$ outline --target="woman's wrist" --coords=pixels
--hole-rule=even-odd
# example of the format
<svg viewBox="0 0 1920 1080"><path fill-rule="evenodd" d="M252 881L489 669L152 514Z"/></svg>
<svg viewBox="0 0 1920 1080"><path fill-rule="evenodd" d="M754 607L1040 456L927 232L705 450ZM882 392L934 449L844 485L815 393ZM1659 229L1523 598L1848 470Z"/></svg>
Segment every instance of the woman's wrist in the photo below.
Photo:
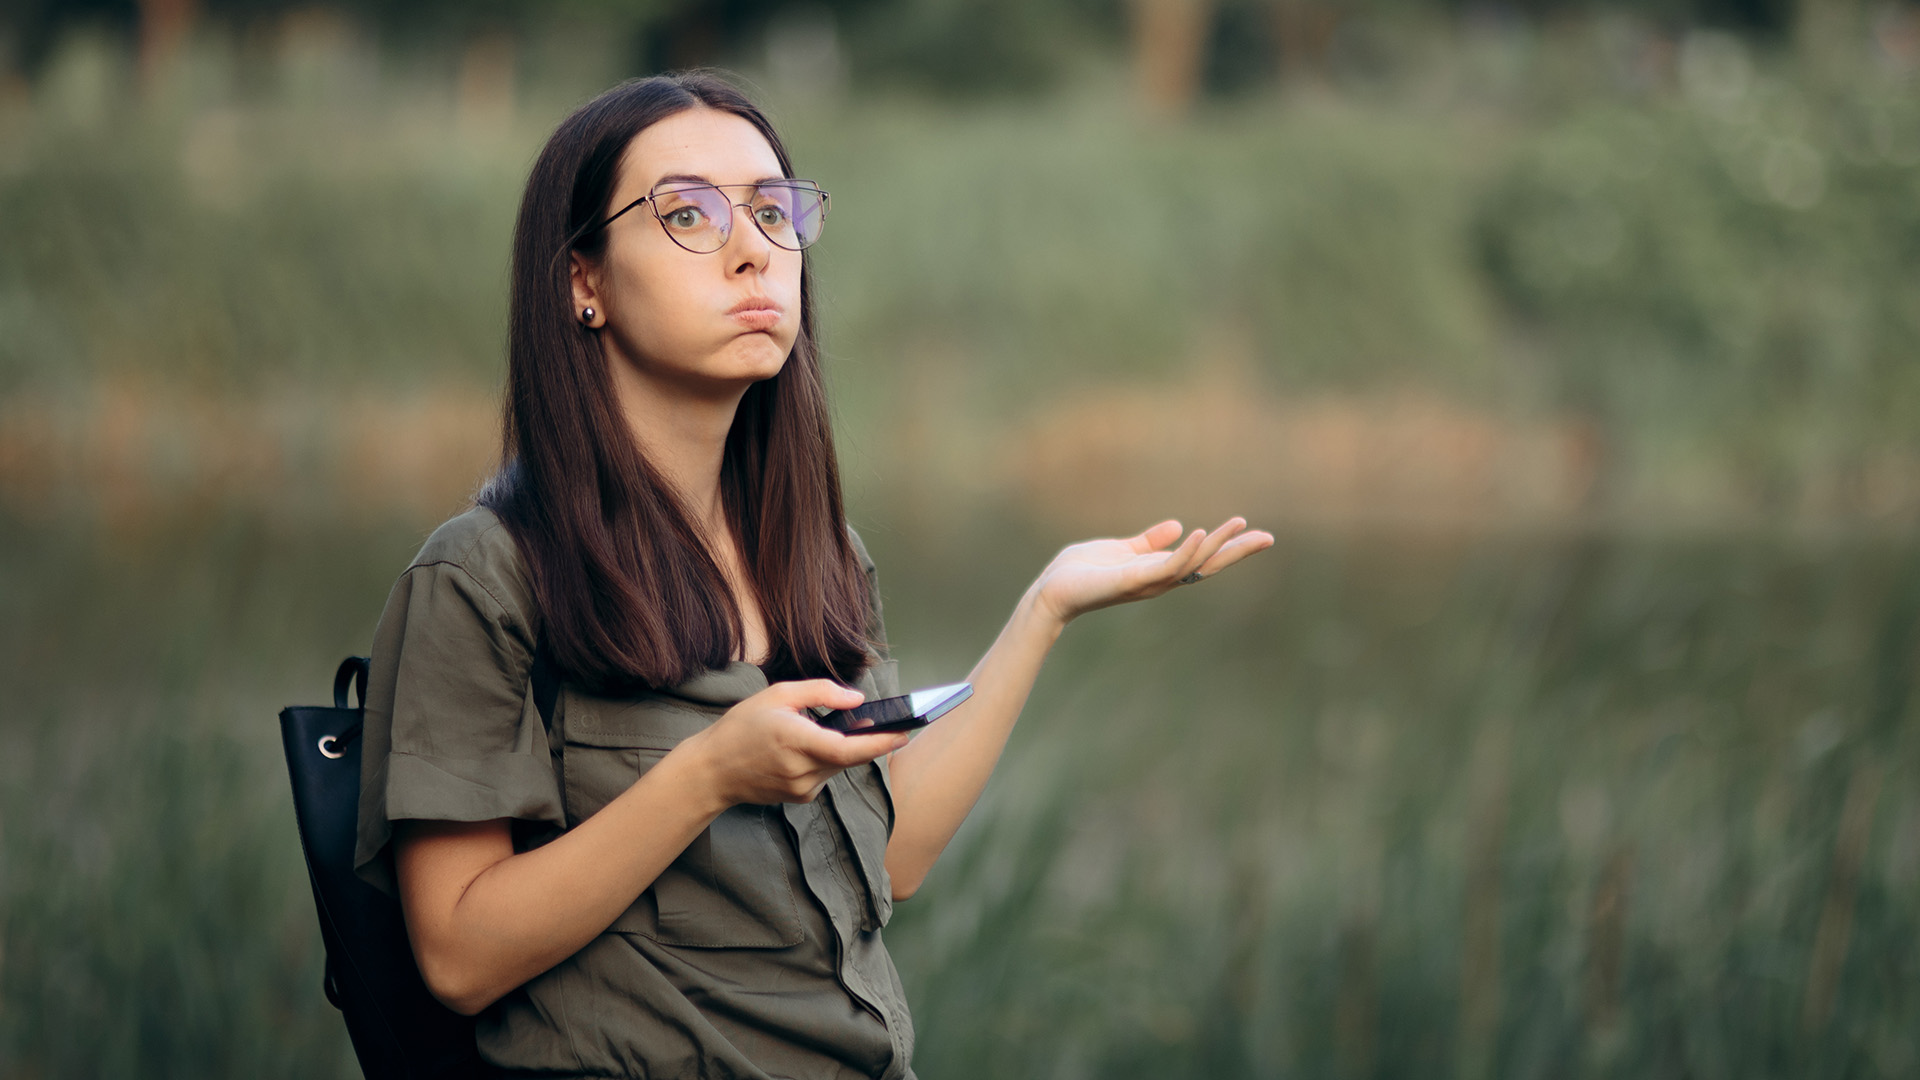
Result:
<svg viewBox="0 0 1920 1080"><path fill-rule="evenodd" d="M709 820L718 817L736 802L725 789L720 770L707 748L708 740L704 731L686 738L670 751L643 776L674 787L681 797L681 802Z"/></svg>
<svg viewBox="0 0 1920 1080"><path fill-rule="evenodd" d="M1060 611L1046 597L1043 587L1044 575L1026 591L1017 605L1011 621L1016 625L1021 626L1044 636L1049 644L1057 639L1073 617Z"/></svg>

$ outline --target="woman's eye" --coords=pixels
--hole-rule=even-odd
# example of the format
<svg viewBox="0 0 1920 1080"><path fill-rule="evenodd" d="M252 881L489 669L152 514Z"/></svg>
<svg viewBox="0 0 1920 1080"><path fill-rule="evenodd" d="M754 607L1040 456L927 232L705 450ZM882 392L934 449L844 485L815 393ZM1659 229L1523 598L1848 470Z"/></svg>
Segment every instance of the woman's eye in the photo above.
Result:
<svg viewBox="0 0 1920 1080"><path fill-rule="evenodd" d="M758 208L755 212L759 221L763 226L772 227L784 224L787 219L785 211L781 207L769 205Z"/></svg>
<svg viewBox="0 0 1920 1080"><path fill-rule="evenodd" d="M696 207L687 206L675 209L666 214L663 220L671 227L679 229L690 229L696 227L701 223L703 216Z"/></svg>

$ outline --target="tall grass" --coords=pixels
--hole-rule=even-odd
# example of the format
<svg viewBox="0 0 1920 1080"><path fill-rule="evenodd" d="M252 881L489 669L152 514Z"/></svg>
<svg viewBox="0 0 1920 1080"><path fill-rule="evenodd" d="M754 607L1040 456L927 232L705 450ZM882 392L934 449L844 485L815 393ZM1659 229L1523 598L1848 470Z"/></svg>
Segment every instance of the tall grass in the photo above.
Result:
<svg viewBox="0 0 1920 1080"><path fill-rule="evenodd" d="M12 1076L352 1076L343 1026L319 992L320 952L273 721L280 704L318 701L330 662L364 647L387 584L418 537L357 531L341 535L288 534L256 519L218 513L153 532L119 536L74 522L49 527L0 516L0 591L9 613L0 636L0 678L9 703L0 736L0 1073Z"/></svg>
<svg viewBox="0 0 1920 1080"><path fill-rule="evenodd" d="M1915 1064L1920 805L1900 778L1915 767L1912 661L1920 629L1920 564L1905 545L1862 541L1455 541L1386 536L1340 543L1296 537L1232 577L1141 607L1097 613L1069 630L985 799L917 899L900 906L888 938L911 991L924 1076L1900 1076ZM318 700L336 656L363 647L386 586L418 535L349 529L297 536L243 517L170 526L129 545L10 522L2 576L13 619L0 643L11 694L0 796L0 1070L10 1075L350 1076L343 1029L318 990L318 948L271 718L282 703ZM887 527L887 507L861 509L886 587L892 637L915 685L963 672L1050 541L1009 523L968 539L985 557L962 562Z"/></svg>
<svg viewBox="0 0 1920 1080"><path fill-rule="evenodd" d="M924 1076L1895 1076L1914 1067L1914 898L1920 879L1920 806L1897 780L1914 759L1911 677L1920 599L1920 562L1901 544L1812 549L1790 543L1501 543L1455 548L1396 540L1341 545L1289 542L1237 584L1089 619L1046 677L987 802L891 935L920 1019ZM896 599L908 635L938 615Z"/></svg>

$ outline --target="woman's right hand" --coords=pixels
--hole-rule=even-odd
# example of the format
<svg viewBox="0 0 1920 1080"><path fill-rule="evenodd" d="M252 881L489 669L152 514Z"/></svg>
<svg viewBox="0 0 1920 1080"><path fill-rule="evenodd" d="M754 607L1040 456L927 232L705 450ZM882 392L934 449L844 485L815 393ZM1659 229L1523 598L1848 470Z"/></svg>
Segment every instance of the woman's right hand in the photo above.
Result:
<svg viewBox="0 0 1920 1080"><path fill-rule="evenodd" d="M872 761L907 744L909 737L903 734L846 735L819 725L809 709L817 706L835 709L853 708L865 700L860 692L823 679L777 683L737 703L708 728L684 740L673 753L691 756L708 779L716 799L725 805L810 802L837 772Z"/></svg>

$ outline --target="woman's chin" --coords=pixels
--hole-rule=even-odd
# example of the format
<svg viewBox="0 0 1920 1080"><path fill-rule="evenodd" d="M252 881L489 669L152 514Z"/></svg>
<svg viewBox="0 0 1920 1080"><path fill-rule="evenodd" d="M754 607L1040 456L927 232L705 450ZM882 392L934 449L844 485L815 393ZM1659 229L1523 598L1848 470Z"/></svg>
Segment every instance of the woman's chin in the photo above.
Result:
<svg viewBox="0 0 1920 1080"><path fill-rule="evenodd" d="M777 376L784 365L786 354L770 341L763 343L736 342L736 347L710 367L714 377L725 381L742 382L758 382Z"/></svg>

